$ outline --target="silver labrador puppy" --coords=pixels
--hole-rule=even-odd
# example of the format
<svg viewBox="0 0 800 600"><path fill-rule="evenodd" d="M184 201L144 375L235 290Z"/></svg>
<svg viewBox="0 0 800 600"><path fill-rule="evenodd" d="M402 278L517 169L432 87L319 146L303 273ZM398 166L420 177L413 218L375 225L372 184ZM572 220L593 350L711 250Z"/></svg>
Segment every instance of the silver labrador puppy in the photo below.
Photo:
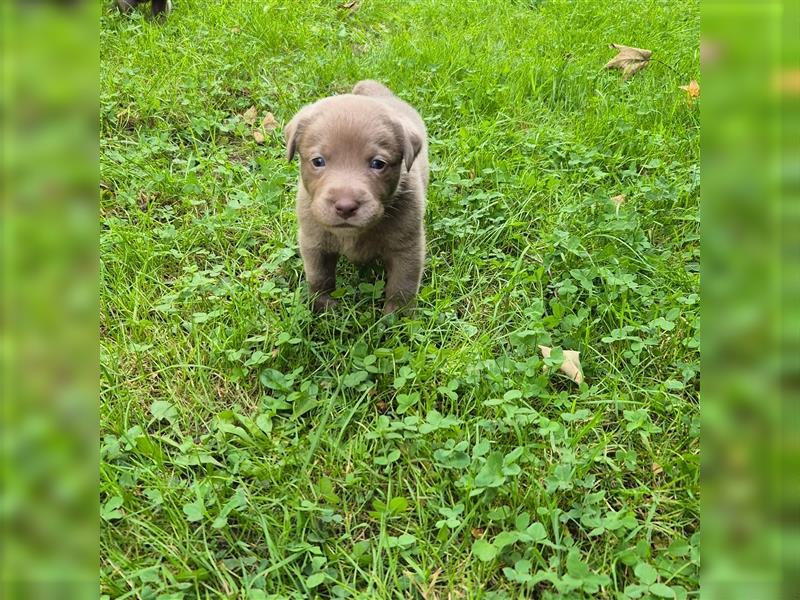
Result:
<svg viewBox="0 0 800 600"><path fill-rule="evenodd" d="M379 82L365 80L356 84L351 93L327 98L302 108L284 129L289 161L297 153L300 157L300 172L296 205L299 224L299 244L310 292L314 295L314 309L323 311L336 303L329 294L336 288L336 265L340 254L355 263L382 261L387 273L384 313L392 312L408 304L418 292L425 256L425 235L423 222L429 173L425 125L416 111Z"/></svg>

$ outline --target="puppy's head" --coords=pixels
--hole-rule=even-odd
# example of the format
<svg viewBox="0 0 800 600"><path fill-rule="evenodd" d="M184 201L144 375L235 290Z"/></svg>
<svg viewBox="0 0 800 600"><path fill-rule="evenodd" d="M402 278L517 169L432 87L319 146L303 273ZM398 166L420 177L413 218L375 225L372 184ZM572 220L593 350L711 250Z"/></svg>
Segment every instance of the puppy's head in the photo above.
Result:
<svg viewBox="0 0 800 600"><path fill-rule="evenodd" d="M324 99L301 110L286 127L284 132L287 146L287 157L290 161L296 153L300 155L302 183L310 198L310 212L318 223L329 229L366 229L380 221L397 188L403 169L410 169L422 145L422 139L405 120L380 102L365 96L343 95Z"/></svg>

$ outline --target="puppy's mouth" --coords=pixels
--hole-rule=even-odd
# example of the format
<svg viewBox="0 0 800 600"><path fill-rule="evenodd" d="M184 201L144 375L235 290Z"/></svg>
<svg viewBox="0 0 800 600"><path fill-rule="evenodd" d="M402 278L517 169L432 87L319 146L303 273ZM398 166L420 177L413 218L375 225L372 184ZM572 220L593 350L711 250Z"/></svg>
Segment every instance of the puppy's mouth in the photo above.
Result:
<svg viewBox="0 0 800 600"><path fill-rule="evenodd" d="M334 228L354 228L358 227L354 224L350 223L338 223L333 225Z"/></svg>

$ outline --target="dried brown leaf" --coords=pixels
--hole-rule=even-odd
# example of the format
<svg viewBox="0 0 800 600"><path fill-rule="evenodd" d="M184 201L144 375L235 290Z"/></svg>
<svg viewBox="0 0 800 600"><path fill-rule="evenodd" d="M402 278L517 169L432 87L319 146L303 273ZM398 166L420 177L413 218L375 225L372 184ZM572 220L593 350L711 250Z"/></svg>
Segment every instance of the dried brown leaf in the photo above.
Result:
<svg viewBox="0 0 800 600"><path fill-rule="evenodd" d="M785 96L800 96L800 69L795 68L778 71L774 73L773 84L774 91Z"/></svg>
<svg viewBox="0 0 800 600"><path fill-rule="evenodd" d="M682 86L678 86L683 90L687 92L689 102L691 103L696 98L700 97L700 87L697 81L693 79L688 85Z"/></svg>
<svg viewBox="0 0 800 600"><path fill-rule="evenodd" d="M246 110L242 115L243 120L246 124L251 126L255 124L257 117L258 112L255 106L252 106Z"/></svg>
<svg viewBox="0 0 800 600"><path fill-rule="evenodd" d="M649 63L652 51L644 49L626 46L619 44L610 44L610 47L617 50L618 54L605 65L606 69L616 68L623 70L623 79L627 79L645 67Z"/></svg>
<svg viewBox="0 0 800 600"><path fill-rule="evenodd" d="M262 127L266 133L270 133L278 127L278 124L274 116L270 111L264 117L261 124Z"/></svg>
<svg viewBox="0 0 800 600"><path fill-rule="evenodd" d="M574 382L578 384L582 383L584 379L579 358L579 352L571 350L563 350L564 360L560 366L559 369L565 374ZM545 358L549 357L551 353L551 348L543 345L539 345L540 351Z"/></svg>
<svg viewBox="0 0 800 600"><path fill-rule="evenodd" d="M424 600L435 600L439 598L439 595L436 591L436 586L443 569L440 567L430 575L429 580L426 587L422 588L422 584L418 584L419 588ZM409 580L414 580L412 575Z"/></svg>
<svg viewBox="0 0 800 600"><path fill-rule="evenodd" d="M618 214L621 206L626 200L626 196L622 194L618 194L620 195L613 196L611 199L615 206L615 213Z"/></svg>
<svg viewBox="0 0 800 600"><path fill-rule="evenodd" d="M337 6L338 9L353 11L358 10L359 4L357 0L350 0L352 1L345 2L338 5Z"/></svg>
<svg viewBox="0 0 800 600"><path fill-rule="evenodd" d="M259 144L264 144L265 140L265 137L262 131L261 131L257 129L253 131L253 137L256 143Z"/></svg>
<svg viewBox="0 0 800 600"><path fill-rule="evenodd" d="M657 475L662 473L663 472L663 468L659 463L655 462L653 462L651 467L653 474Z"/></svg>
<svg viewBox="0 0 800 600"><path fill-rule="evenodd" d="M700 63L702 68L716 63L723 53L723 48L717 41L703 37L700 39Z"/></svg>

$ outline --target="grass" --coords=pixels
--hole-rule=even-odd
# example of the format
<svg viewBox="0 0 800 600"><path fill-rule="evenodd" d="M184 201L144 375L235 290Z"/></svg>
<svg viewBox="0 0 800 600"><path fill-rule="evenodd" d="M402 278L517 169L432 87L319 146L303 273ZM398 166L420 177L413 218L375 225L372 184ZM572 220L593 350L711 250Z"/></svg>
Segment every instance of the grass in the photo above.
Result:
<svg viewBox="0 0 800 600"><path fill-rule="evenodd" d="M581 598L698 597L699 337L699 110L678 87L699 76L697 1L545 1L363 0L356 12L325 2L180 2L165 23L150 22L143 10L123 19L111 6L102 15L101 58L102 439L101 443L102 593L111 598ZM301 105L369 77L382 80L418 108L429 126L432 170L427 217L428 261L416 315L380 318L382 277L340 268L341 305L334 315L312 316L303 283L292 203L298 165L286 163L279 127L259 146L241 115L251 106L285 124ZM627 82L601 67L613 54L610 41L652 49L657 60ZM580 351L587 382L574 385L541 357L537 344Z"/></svg>

